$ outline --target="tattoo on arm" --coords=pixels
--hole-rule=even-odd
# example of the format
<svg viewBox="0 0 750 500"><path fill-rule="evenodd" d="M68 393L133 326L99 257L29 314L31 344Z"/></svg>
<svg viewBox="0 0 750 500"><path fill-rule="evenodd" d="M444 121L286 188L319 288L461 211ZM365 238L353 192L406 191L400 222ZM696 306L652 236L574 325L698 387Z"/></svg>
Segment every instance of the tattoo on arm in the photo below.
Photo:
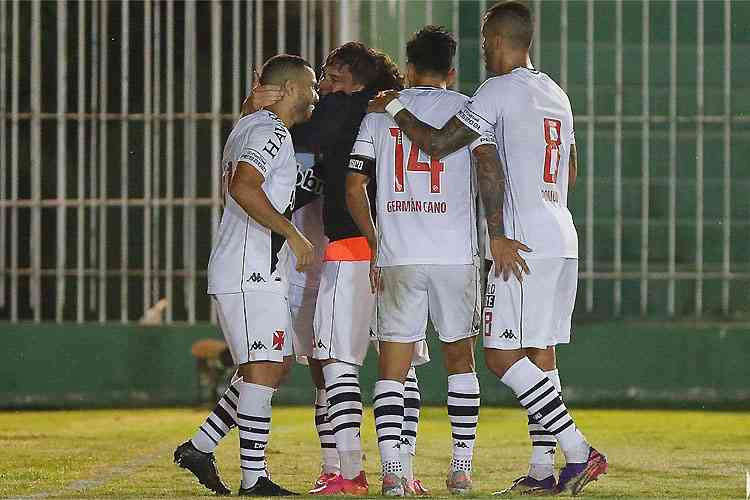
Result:
<svg viewBox="0 0 750 500"><path fill-rule="evenodd" d="M434 158L439 159L469 144L480 135L469 129L459 120L455 116L449 120L442 129L436 129L418 119L408 110L403 110L396 115L395 120L403 132L422 150Z"/></svg>
<svg viewBox="0 0 750 500"><path fill-rule="evenodd" d="M477 162L477 177L486 216L489 236L491 238L504 236L503 208L505 193L505 170L494 145L483 145L476 148L473 153Z"/></svg>

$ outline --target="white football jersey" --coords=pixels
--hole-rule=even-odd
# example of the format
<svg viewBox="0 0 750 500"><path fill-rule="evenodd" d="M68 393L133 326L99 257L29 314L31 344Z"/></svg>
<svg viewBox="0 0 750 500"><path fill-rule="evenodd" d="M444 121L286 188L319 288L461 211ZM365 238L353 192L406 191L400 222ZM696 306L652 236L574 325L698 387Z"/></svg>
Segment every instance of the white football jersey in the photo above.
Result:
<svg viewBox="0 0 750 500"><path fill-rule="evenodd" d="M311 288L318 288L321 274L324 252L328 241L325 235L322 216L323 193L322 181L313 175L313 167L316 157L311 153L297 153L296 158L298 167L297 188L310 191L318 196L314 200L293 212L292 219L293 223L313 245L314 257L311 265L306 272L296 272L296 258L292 252L289 253L289 263L288 282L297 286Z"/></svg>
<svg viewBox="0 0 750 500"><path fill-rule="evenodd" d="M225 146L222 161L222 193L224 201L224 208L219 227L214 240L208 267L208 294L235 293L260 289L285 294L287 287L286 278L287 256L290 252L282 236L272 232L251 218L229 193L231 180L240 161L246 164L240 168L255 168L265 179L262 188L274 208L280 213L286 214L292 205L297 175L297 167L290 132L276 115L270 111L262 110L240 119L231 132Z"/></svg>
<svg viewBox="0 0 750 500"><path fill-rule="evenodd" d="M470 149L463 148L439 160L430 158L411 142L388 114L367 114L362 123L351 155L375 159L377 191L376 200L378 238L378 266L393 266L413 264L471 264L477 253L477 242L475 200L475 175L472 167ZM453 91L431 87L414 87L400 92L400 101L418 118L439 129L466 104L468 97ZM495 143L490 134L477 140L471 145L472 149L482 143ZM355 170L360 163L353 160L349 167Z"/></svg>
<svg viewBox="0 0 750 500"><path fill-rule="evenodd" d="M504 210L504 228L507 237L521 241L533 250L524 258L578 257L578 241L575 226L567 206L570 145L575 143L572 111L568 96L548 75L529 68L516 68L511 73L486 80L457 116L467 127L480 134L494 131L500 157L506 168L507 186Z"/></svg>

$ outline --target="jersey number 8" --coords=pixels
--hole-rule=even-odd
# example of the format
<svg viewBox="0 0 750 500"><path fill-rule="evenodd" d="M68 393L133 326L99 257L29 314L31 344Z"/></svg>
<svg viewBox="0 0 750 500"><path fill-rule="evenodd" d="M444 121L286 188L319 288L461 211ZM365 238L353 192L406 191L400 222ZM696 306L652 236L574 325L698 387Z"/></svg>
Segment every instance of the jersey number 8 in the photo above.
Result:
<svg viewBox="0 0 750 500"><path fill-rule="evenodd" d="M547 183L556 184L561 155L560 146L561 148L561 121L553 118L544 118L544 136L546 145L544 165L544 173L543 180Z"/></svg>
<svg viewBox="0 0 750 500"><path fill-rule="evenodd" d="M441 192L440 174L444 171L444 165L441 161L431 158L429 163L418 161L419 149L412 144L410 148L408 162L406 170L412 172L430 172L430 192L434 194ZM402 131L398 128L390 128L390 133L395 140L395 179L394 188L395 192L404 192L404 161L403 138Z"/></svg>

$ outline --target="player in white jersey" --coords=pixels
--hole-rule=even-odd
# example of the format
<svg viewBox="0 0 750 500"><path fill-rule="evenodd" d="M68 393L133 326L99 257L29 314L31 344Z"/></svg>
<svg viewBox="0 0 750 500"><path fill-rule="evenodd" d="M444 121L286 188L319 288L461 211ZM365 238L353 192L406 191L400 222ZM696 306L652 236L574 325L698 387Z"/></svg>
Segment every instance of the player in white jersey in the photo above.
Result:
<svg viewBox="0 0 750 500"><path fill-rule="evenodd" d="M478 163L478 177L487 220L494 271L488 280L484 321L485 357L488 368L513 390L522 406L527 410L530 424L536 426L535 436L542 434L555 439L562 449L567 462L556 482L552 462L532 463L528 474L515 482L507 492L578 492L608 469L606 457L590 446L576 426L560 396L559 378L555 369L554 345L568 342L577 281L577 237L567 205L569 171L575 169L575 151L572 114L568 96L548 76L529 67L529 49L534 32L530 10L520 2L511 1L498 4L487 10L482 29L483 47L488 69L497 76L485 82L461 112L439 130L421 122L403 106L395 94L384 95L371 103L371 111L388 111L405 134L432 156L440 158L471 142L485 132L495 131L497 147L484 145L474 151Z"/></svg>
<svg viewBox="0 0 750 500"><path fill-rule="evenodd" d="M429 316L441 340L448 377L448 412L452 426L453 454L447 485L453 494L466 493L471 489L471 466L479 408L479 388L473 355L474 337L478 334L480 301L475 199L476 195L470 148L465 147L439 160L426 155L403 134L390 116L382 114L368 114L363 120L351 156L347 181L347 201L352 216L373 249L377 249L372 274L373 289L377 292L376 330L380 344L379 378L373 393L375 420L383 470L383 494L403 495L398 446L403 431L404 381L412 359L415 343L424 340ZM414 114L433 126L440 127L466 104L467 96L446 89L456 75L452 63L457 46L452 34L437 26L427 26L415 34L407 44L408 78L412 87L400 93L402 101ZM372 178L377 182L376 206L377 232L373 223L367 187ZM494 142L491 135L475 140L471 147Z"/></svg>
<svg viewBox="0 0 750 500"><path fill-rule="evenodd" d="M309 119L317 100L315 73L305 60L297 56L280 55L267 60L261 74L261 83L282 85L284 98L266 109L241 118L229 135L222 158L224 207L220 225L214 240L208 267L208 291L216 308L219 323L242 379L231 386L236 389L236 422L240 432L240 464L243 479L238 494L246 496L275 496L294 494L269 480L265 456L271 421L271 399L287 369L293 352L291 340L287 336L291 328L286 265L290 250L297 258L297 270L304 270L314 257L312 245L287 218L293 205L297 170L289 127ZM219 479L213 461L212 450L201 449L201 436L176 449L175 461L195 474L203 484L220 493L227 489ZM204 431L204 438L211 438L210 431Z"/></svg>

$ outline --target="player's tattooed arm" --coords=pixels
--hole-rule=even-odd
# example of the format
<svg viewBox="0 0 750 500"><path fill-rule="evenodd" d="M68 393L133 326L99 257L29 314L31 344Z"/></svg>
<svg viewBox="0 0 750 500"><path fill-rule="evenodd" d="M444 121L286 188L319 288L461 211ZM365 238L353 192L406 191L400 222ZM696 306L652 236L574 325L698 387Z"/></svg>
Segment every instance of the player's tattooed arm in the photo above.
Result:
<svg viewBox="0 0 750 500"><path fill-rule="evenodd" d="M503 209L506 190L506 172L503 164L494 145L485 144L475 148L473 152L477 166L477 178L484 207L490 241L490 249L494 261L496 277L502 275L506 282L512 272L520 282L524 272L529 275L530 271L524 259L520 256L519 251L532 251L526 245L519 241L507 238L504 230Z"/></svg>
<svg viewBox="0 0 750 500"><path fill-rule="evenodd" d="M569 180L568 189L573 190L575 186L577 177L577 152L576 145L572 143L569 158Z"/></svg>
<svg viewBox="0 0 750 500"><path fill-rule="evenodd" d="M503 206L504 202L506 180L504 168L494 145L481 145L474 149L473 154L476 160L477 178L487 221L489 238L504 236Z"/></svg>
<svg viewBox="0 0 750 500"><path fill-rule="evenodd" d="M454 116L446 123L442 129L437 129L419 120L408 110L404 109L396 114L395 120L401 130L422 150L434 158L441 158L469 144L478 138L479 134L470 129L462 122Z"/></svg>

